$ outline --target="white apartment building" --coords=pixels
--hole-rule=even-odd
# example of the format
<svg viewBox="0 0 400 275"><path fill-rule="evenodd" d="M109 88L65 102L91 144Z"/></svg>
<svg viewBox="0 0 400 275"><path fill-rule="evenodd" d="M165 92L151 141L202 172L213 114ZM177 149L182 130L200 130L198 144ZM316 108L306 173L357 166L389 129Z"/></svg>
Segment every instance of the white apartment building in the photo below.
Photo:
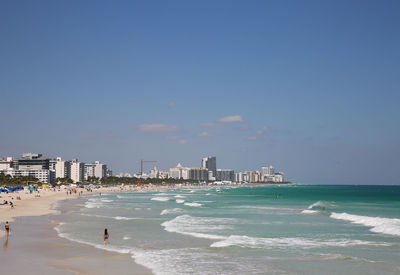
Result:
<svg viewBox="0 0 400 275"><path fill-rule="evenodd" d="M63 161L61 157L57 157L56 159L55 168L55 178L70 178L70 162L68 161Z"/></svg>
<svg viewBox="0 0 400 275"><path fill-rule="evenodd" d="M0 159L0 170L6 170L12 168L13 164L13 159L12 157L8 157L4 159Z"/></svg>
<svg viewBox="0 0 400 275"><path fill-rule="evenodd" d="M185 180L189 179L189 172L190 168L184 167L179 163L178 163L177 167L173 168L170 168L169 176L170 178L181 179L185 179Z"/></svg>
<svg viewBox="0 0 400 275"><path fill-rule="evenodd" d="M5 175L9 175L13 177L23 177L28 176L33 177L39 180L41 183L46 184L50 184L51 180L51 171L46 169L45 171L44 169L38 170L16 170L12 168L5 170L0 170L0 173L4 173Z"/></svg>
<svg viewBox="0 0 400 275"><path fill-rule="evenodd" d="M94 163L86 164L84 166L84 179L86 180L90 177L96 177L100 179L106 176L107 171L107 167L106 165L99 162L100 161L95 161Z"/></svg>
<svg viewBox="0 0 400 275"><path fill-rule="evenodd" d="M274 169L274 167L273 166L269 166L267 167L261 167L262 171L262 175L273 176L275 174Z"/></svg>
<svg viewBox="0 0 400 275"><path fill-rule="evenodd" d="M157 167L156 166L150 171L149 178L159 178L159 171Z"/></svg>
<svg viewBox="0 0 400 275"><path fill-rule="evenodd" d="M73 181L74 183L78 182L82 182L84 179L84 163L80 162L76 159L73 159L71 162L70 171L70 177Z"/></svg>
<svg viewBox="0 0 400 275"><path fill-rule="evenodd" d="M235 181L235 175L234 170L228 169L217 169L216 172L216 180L219 181Z"/></svg>
<svg viewBox="0 0 400 275"><path fill-rule="evenodd" d="M84 166L84 179L87 180L88 180L89 177L95 177L95 164L91 163L89 164L85 163Z"/></svg>
<svg viewBox="0 0 400 275"><path fill-rule="evenodd" d="M99 162L100 161L95 161L95 169L94 173L95 177L100 178L100 179L106 176L107 168L107 166L106 165Z"/></svg>
<svg viewBox="0 0 400 275"><path fill-rule="evenodd" d="M277 173L274 175L274 181L277 182L284 182L284 174L281 172Z"/></svg>

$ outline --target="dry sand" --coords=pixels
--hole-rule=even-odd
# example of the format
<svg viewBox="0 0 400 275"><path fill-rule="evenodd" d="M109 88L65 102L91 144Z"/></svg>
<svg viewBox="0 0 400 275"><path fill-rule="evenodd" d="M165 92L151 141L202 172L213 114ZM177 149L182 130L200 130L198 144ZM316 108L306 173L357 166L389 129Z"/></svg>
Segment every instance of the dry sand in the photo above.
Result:
<svg viewBox="0 0 400 275"><path fill-rule="evenodd" d="M121 187L110 187L106 188L102 187L102 188L95 189L90 192L85 189L80 188L76 189L78 193L67 194L67 190L62 189L58 190L47 188L39 190L40 191L31 193L25 190L6 194L7 193L0 193L0 203L3 203L4 200L9 202L12 201L15 207L11 208L9 204L5 205L0 205L0 222L1 228L0 233L0 237L4 235L4 223L7 221L12 222L16 217L33 216L39 216L54 213L57 211L51 208L57 201L75 198L79 197L79 192L82 191L84 195L95 192L104 192L102 193L121 191ZM18 201L17 196L22 199Z"/></svg>

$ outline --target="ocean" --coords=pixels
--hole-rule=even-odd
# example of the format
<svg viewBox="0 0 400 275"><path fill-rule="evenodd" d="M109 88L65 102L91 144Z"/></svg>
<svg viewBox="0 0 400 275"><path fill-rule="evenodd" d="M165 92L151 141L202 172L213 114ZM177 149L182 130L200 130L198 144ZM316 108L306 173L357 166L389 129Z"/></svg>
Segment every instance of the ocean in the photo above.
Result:
<svg viewBox="0 0 400 275"><path fill-rule="evenodd" d="M133 261L149 268L156 274L400 274L400 186L355 186L270 185L249 187L222 187L187 189L167 189L126 193L99 194L64 203L69 205L62 215L62 222L55 228L60 236L75 242L83 243L102 249L131 255ZM103 232L107 227L110 237L108 245L103 245Z"/></svg>

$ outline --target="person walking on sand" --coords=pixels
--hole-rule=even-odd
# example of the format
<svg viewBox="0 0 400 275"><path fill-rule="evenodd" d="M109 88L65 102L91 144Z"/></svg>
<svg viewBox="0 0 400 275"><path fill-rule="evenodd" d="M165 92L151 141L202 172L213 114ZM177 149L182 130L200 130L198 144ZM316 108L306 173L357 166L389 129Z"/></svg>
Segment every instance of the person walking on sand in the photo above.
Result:
<svg viewBox="0 0 400 275"><path fill-rule="evenodd" d="M104 243L106 246L109 236L108 231L109 230L105 229L104 234Z"/></svg>
<svg viewBox="0 0 400 275"><path fill-rule="evenodd" d="M6 235L8 236L9 235L10 227L8 221L6 221L5 225Z"/></svg>

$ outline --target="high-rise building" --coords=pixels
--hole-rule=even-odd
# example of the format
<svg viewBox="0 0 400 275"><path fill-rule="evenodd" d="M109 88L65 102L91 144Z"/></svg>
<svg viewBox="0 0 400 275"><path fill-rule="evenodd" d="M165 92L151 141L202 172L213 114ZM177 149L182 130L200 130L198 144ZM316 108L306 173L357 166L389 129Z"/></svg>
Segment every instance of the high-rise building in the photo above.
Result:
<svg viewBox="0 0 400 275"><path fill-rule="evenodd" d="M189 179L194 180L207 181L208 179L208 169L206 168L190 168L189 171Z"/></svg>
<svg viewBox="0 0 400 275"><path fill-rule="evenodd" d="M201 168L205 168L212 172L213 173L213 177L216 177L216 157L205 157L204 159L203 157L201 164Z"/></svg>
<svg viewBox="0 0 400 275"><path fill-rule="evenodd" d="M13 167L13 159L12 157L8 157L4 159L0 159L0 170L5 170L9 169Z"/></svg>
<svg viewBox="0 0 400 275"><path fill-rule="evenodd" d="M6 174L4 175L9 175L16 178L21 177L32 177L38 179L40 183L46 184L50 184L51 180L51 174L50 170L44 169L32 170L18 170L11 168L7 170L3 170L0 172Z"/></svg>
<svg viewBox="0 0 400 275"><path fill-rule="evenodd" d="M73 159L71 162L70 175L70 177L75 183L83 181L84 177L84 163L80 162L76 159Z"/></svg>
<svg viewBox="0 0 400 275"><path fill-rule="evenodd" d="M284 182L284 173L280 172L278 174L277 172L274 176L274 182Z"/></svg>
<svg viewBox="0 0 400 275"><path fill-rule="evenodd" d="M179 179L189 179L189 172L190 168L184 167L179 163L178 164L175 168L170 168L169 175L170 178Z"/></svg>
<svg viewBox="0 0 400 275"><path fill-rule="evenodd" d="M151 170L149 176L149 178L159 178L159 174L160 176L158 168L156 166L152 169Z"/></svg>
<svg viewBox="0 0 400 275"><path fill-rule="evenodd" d="M70 178L70 162L68 161L63 161L61 157L57 157L56 159L55 170L55 178Z"/></svg>
<svg viewBox="0 0 400 275"><path fill-rule="evenodd" d="M95 164L93 163L85 163L84 166L84 179L87 180L88 180L90 176L90 178L95 177Z"/></svg>
<svg viewBox="0 0 400 275"><path fill-rule="evenodd" d="M268 166L270 167L261 167L262 171L262 175L267 176L273 176L275 172L274 171L274 167L272 166Z"/></svg>
<svg viewBox="0 0 400 275"><path fill-rule="evenodd" d="M217 169L216 172L216 180L221 181L235 181L235 175L234 170L226 169Z"/></svg>
<svg viewBox="0 0 400 275"><path fill-rule="evenodd" d="M179 162L178 165L174 168L170 168L169 175L170 178L179 179L183 178L182 177L182 168L183 168L181 164Z"/></svg>
<svg viewBox="0 0 400 275"><path fill-rule="evenodd" d="M86 164L84 166L84 176L85 180L88 180L89 177L95 177L100 179L106 176L107 172L107 167L106 165L99 162L100 161L95 161L94 163Z"/></svg>
<svg viewBox="0 0 400 275"><path fill-rule="evenodd" d="M95 161L95 172L94 170L95 177L100 178L100 179L106 176L107 168L107 166L106 165L99 162L100 161Z"/></svg>
<svg viewBox="0 0 400 275"><path fill-rule="evenodd" d="M13 162L13 167L18 170L49 170L49 161L51 161L47 158L45 158L40 154L26 153L21 155L23 156L19 159L15 159Z"/></svg>

